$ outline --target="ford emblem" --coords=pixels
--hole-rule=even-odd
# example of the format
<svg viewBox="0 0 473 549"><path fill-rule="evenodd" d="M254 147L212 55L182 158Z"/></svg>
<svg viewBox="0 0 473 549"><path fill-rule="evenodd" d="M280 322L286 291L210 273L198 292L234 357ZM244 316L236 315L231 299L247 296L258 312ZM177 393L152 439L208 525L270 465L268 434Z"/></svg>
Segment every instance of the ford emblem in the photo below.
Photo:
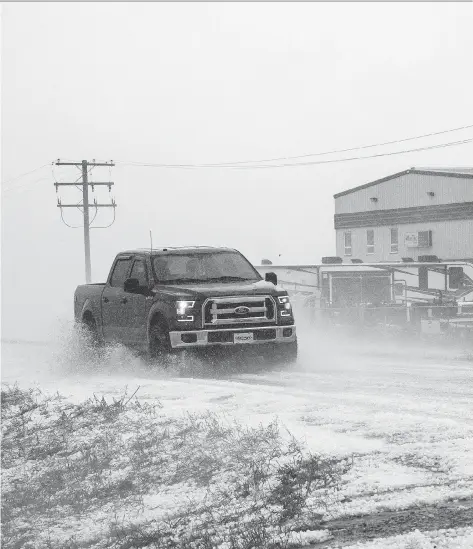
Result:
<svg viewBox="0 0 473 549"><path fill-rule="evenodd" d="M248 307L244 306L238 306L240 307L236 307L234 311L236 315L245 315L249 313L250 311L250 309Z"/></svg>

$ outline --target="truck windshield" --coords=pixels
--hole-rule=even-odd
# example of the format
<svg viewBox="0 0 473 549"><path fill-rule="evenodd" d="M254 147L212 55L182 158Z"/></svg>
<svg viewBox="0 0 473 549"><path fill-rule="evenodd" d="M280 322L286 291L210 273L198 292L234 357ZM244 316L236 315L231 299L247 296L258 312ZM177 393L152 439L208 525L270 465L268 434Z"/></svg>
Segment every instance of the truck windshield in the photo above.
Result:
<svg viewBox="0 0 473 549"><path fill-rule="evenodd" d="M157 280L161 283L192 283L205 282L261 280L261 276L243 256L236 252L219 252L215 253L200 253L178 254L161 255L153 258L153 265Z"/></svg>

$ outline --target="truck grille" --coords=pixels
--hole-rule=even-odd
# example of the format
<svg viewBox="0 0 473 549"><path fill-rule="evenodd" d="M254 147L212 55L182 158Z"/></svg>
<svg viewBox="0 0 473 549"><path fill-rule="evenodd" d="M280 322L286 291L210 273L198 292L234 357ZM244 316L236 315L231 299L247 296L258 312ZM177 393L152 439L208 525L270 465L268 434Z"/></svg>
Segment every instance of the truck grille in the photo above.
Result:
<svg viewBox="0 0 473 549"><path fill-rule="evenodd" d="M257 324L276 321L276 307L274 299L269 296L243 296L241 297L217 297L208 299L203 306L203 316L204 326L232 325L245 324Z"/></svg>

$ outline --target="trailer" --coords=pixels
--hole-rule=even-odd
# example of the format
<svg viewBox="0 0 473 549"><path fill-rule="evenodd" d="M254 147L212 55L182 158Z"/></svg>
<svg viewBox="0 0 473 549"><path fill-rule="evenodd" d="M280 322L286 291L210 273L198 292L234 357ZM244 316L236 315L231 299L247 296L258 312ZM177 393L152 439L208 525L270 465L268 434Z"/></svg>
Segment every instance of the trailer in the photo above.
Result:
<svg viewBox="0 0 473 549"><path fill-rule="evenodd" d="M390 318L399 314L408 323L420 324L422 320L433 318L452 326L456 324L460 328L473 328L473 261L458 261L355 263L343 263L304 265L262 265L256 268L263 275L271 271L277 274L279 284L291 295L292 301L302 309L313 311L329 311L349 317L366 317L366 310L383 310L385 320L388 309Z"/></svg>

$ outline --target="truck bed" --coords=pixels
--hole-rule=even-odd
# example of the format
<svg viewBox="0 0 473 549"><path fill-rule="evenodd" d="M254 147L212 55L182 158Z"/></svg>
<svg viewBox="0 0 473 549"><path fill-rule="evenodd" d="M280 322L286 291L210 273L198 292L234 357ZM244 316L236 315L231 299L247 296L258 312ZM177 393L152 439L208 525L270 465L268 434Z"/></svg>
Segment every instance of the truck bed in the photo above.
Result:
<svg viewBox="0 0 473 549"><path fill-rule="evenodd" d="M74 313L76 321L80 318L80 314L86 301L91 301L92 309L100 313L101 310L101 297L106 284L104 283L94 283L92 284L87 284L78 286L75 292L74 301Z"/></svg>

